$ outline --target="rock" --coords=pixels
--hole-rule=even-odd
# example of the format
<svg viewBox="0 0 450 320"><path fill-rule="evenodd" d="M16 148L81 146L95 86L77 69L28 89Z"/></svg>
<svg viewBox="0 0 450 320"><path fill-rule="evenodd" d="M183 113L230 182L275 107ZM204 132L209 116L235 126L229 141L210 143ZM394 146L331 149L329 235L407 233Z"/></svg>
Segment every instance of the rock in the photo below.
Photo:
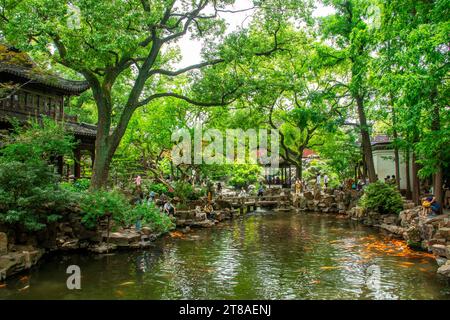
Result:
<svg viewBox="0 0 450 320"><path fill-rule="evenodd" d="M194 224L193 225L206 228L212 227L216 224L212 221L208 220L204 220L204 221L197 222Z"/></svg>
<svg viewBox="0 0 450 320"><path fill-rule="evenodd" d="M4 280L5 278L18 273L25 270L29 269L37 263L43 254L43 250L39 249L31 248L27 248L28 250L24 251L10 252L6 255L0 256L0 280Z"/></svg>
<svg viewBox="0 0 450 320"><path fill-rule="evenodd" d="M435 244L431 246L431 250L435 255L443 257L447 257L447 247L444 245L439 244Z"/></svg>
<svg viewBox="0 0 450 320"><path fill-rule="evenodd" d="M140 241L140 234L134 231L128 230L123 230L123 231L111 233L109 239L109 243L117 245L119 247L127 247L131 244Z"/></svg>
<svg viewBox="0 0 450 320"><path fill-rule="evenodd" d="M398 216L396 215L388 215L383 218L383 220L385 224L396 225L398 220Z"/></svg>
<svg viewBox="0 0 450 320"><path fill-rule="evenodd" d="M6 233L2 232L0 232L0 256L3 255L7 254L8 250L8 241Z"/></svg>
<svg viewBox="0 0 450 320"><path fill-rule="evenodd" d="M61 247L64 250L69 250L78 249L80 248L79 244L79 240L77 239L70 239L62 244Z"/></svg>
<svg viewBox="0 0 450 320"><path fill-rule="evenodd" d="M401 227L392 225L385 224L381 224L380 227L385 230L398 236L403 236L403 234L405 231L405 229Z"/></svg>
<svg viewBox="0 0 450 320"><path fill-rule="evenodd" d="M188 226L187 226L181 231L184 233L189 233L191 230L192 229Z"/></svg>
<svg viewBox="0 0 450 320"><path fill-rule="evenodd" d="M450 228L445 227L438 229L439 234L444 238L448 240L450 239Z"/></svg>
<svg viewBox="0 0 450 320"><path fill-rule="evenodd" d="M322 195L320 191L318 189L314 194L314 200L321 201L322 199Z"/></svg>
<svg viewBox="0 0 450 320"><path fill-rule="evenodd" d="M445 264L438 268L437 273L439 274L450 278L450 260L447 260L447 262Z"/></svg>
<svg viewBox="0 0 450 320"><path fill-rule="evenodd" d="M303 194L306 199L309 200L313 200L314 198L314 196L312 192L310 191L308 191Z"/></svg>
<svg viewBox="0 0 450 320"><path fill-rule="evenodd" d="M90 251L101 254L105 253L109 251L113 251L117 249L117 245L110 243L108 245L105 243L100 243L102 244L95 245L88 248L89 250Z"/></svg>
<svg viewBox="0 0 450 320"><path fill-rule="evenodd" d="M152 234L152 229L148 227L142 227L141 231L143 234L148 236L148 235Z"/></svg>
<svg viewBox="0 0 450 320"><path fill-rule="evenodd" d="M417 226L412 226L407 229L406 230L403 234L404 239L409 242L413 243L417 243L421 242L420 230L419 230Z"/></svg>

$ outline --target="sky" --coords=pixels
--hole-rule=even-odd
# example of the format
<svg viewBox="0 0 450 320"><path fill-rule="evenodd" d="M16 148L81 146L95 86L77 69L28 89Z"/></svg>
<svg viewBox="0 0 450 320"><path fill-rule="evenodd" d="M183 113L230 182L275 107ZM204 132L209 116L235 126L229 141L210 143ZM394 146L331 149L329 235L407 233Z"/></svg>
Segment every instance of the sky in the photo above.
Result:
<svg viewBox="0 0 450 320"><path fill-rule="evenodd" d="M202 47L202 42L197 40L191 40L188 34L177 42L181 49L182 55L181 61L177 65L178 69L202 62L200 54ZM251 18L253 11L244 11L246 12L230 13L220 13L219 16L225 20L228 26L227 29L227 33L233 32L240 27L246 27L251 22ZM253 6L251 0L239 0L232 6L230 6L226 9L236 11L250 8ZM333 13L333 9L330 7L325 7L319 2L318 2L312 16L324 16Z"/></svg>

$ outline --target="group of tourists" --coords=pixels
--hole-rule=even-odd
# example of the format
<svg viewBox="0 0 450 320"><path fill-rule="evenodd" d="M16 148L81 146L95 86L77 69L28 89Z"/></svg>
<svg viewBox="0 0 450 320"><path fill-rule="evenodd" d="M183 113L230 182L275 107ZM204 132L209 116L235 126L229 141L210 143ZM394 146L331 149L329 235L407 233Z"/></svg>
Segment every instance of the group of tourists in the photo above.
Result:
<svg viewBox="0 0 450 320"><path fill-rule="evenodd" d="M154 191L150 191L147 198L142 191L142 178L138 175L134 180L137 196L134 202L136 204L147 202L149 204L153 203L160 208L161 212L171 216L175 215L176 209L169 198L164 194L158 196ZM423 215L431 217L440 214L443 206L438 202L434 196L428 196L422 199ZM348 179L342 182L339 187L340 190L361 190L369 183L368 179L359 178L358 180ZM312 189L316 192L323 188L328 189L330 180L327 174L322 175L318 172L315 177L315 181ZM215 186L209 181L208 183L204 182L208 190L208 203L211 204L214 193L221 196L223 189L222 182L217 182ZM307 182L297 178L294 185L295 194L299 195L310 189ZM450 208L450 187L444 186L444 194L443 207ZM389 175L384 178L385 183L393 185L397 185L397 179L395 175ZM244 187L238 192L238 197L243 198L248 196L249 192ZM264 185L260 183L256 193L258 197L264 196Z"/></svg>
<svg viewBox="0 0 450 320"><path fill-rule="evenodd" d="M386 175L388 176L384 179L386 184L396 185L397 184L397 180L395 175L389 176L391 175Z"/></svg>
<svg viewBox="0 0 450 320"><path fill-rule="evenodd" d="M329 179L328 175L326 174L322 177L323 176L319 173L315 176L314 190L321 190L323 186L326 189L328 189L330 180ZM294 184L295 193L297 194L301 194L305 191L309 190L309 188L308 184L305 180L297 178Z"/></svg>
<svg viewBox="0 0 450 320"><path fill-rule="evenodd" d="M172 204L171 200L168 196L163 193L157 199L157 194L151 190L146 198L145 194L142 189L142 178L139 174L134 180L136 197L134 199L134 203L135 205L144 203L157 205L159 207L160 211L170 216L175 214L176 210L175 206Z"/></svg>

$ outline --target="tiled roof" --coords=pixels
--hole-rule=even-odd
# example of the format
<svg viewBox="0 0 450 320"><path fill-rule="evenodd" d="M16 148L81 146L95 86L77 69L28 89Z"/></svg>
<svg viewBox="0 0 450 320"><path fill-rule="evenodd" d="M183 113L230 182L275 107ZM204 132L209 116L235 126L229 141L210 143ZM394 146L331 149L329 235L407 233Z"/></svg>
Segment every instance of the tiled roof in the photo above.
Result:
<svg viewBox="0 0 450 320"><path fill-rule="evenodd" d="M85 91L89 88L89 84L85 81L80 81L68 80L52 74L38 68L28 55L6 45L0 43L0 73L5 73L21 77L31 81L32 82L37 83L67 92L67 94L79 94Z"/></svg>
<svg viewBox="0 0 450 320"><path fill-rule="evenodd" d="M65 125L66 129L71 132L75 134L86 136L95 137L97 132L97 126L90 124L84 123L80 123L66 122Z"/></svg>

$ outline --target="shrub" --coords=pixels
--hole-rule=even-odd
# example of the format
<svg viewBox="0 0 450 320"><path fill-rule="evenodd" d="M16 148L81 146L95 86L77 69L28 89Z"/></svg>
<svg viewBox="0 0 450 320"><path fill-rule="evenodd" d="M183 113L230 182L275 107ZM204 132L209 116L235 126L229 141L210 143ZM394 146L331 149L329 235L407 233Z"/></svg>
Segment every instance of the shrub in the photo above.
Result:
<svg viewBox="0 0 450 320"><path fill-rule="evenodd" d="M89 189L90 185L90 179L82 178L83 179L79 179L74 182L73 185L76 191L85 191Z"/></svg>
<svg viewBox="0 0 450 320"><path fill-rule="evenodd" d="M249 185L257 182L260 176L261 172L261 168L256 165L242 165L236 167L231 173L231 177L229 181L229 184L236 188L248 187Z"/></svg>
<svg viewBox="0 0 450 320"><path fill-rule="evenodd" d="M75 200L72 194L68 191L61 188L58 183L58 176L53 172L53 168L44 162L34 162L26 163L15 161L8 162L0 161L0 221L7 224L20 224L24 226L27 231L35 231L44 229L48 223L56 221L61 217L61 213Z"/></svg>
<svg viewBox="0 0 450 320"><path fill-rule="evenodd" d="M72 192L76 193L79 192L83 192L88 190L90 186L90 180L88 179L79 179L72 183L70 182L61 182L60 185L62 189Z"/></svg>
<svg viewBox="0 0 450 320"><path fill-rule="evenodd" d="M158 184L154 184L150 185L149 190L150 191L152 191L158 194L168 193L168 187L161 183L156 183Z"/></svg>
<svg viewBox="0 0 450 320"><path fill-rule="evenodd" d="M403 201L401 196L397 189L393 186L380 181L375 183L370 184L364 189L364 193L360 201L360 205L366 209L369 210L378 212L382 214L389 214L393 213L398 214L403 208Z"/></svg>
<svg viewBox="0 0 450 320"><path fill-rule="evenodd" d="M16 127L15 131L7 142L5 147L1 151L2 159L11 161L30 162L38 162L43 160L52 161L55 157L65 155L71 155L74 145L73 136L67 133L62 125L44 117L42 126L36 122L30 122L29 127Z"/></svg>
<svg viewBox="0 0 450 320"><path fill-rule="evenodd" d="M145 204L139 204L127 212L126 215L125 222L129 224L135 223L137 220L141 220L143 224L148 226L155 232L166 232L173 228L174 224L166 214L160 212L159 210L153 203L149 204L143 203Z"/></svg>
<svg viewBox="0 0 450 320"><path fill-rule="evenodd" d="M191 184L183 181L178 181L174 183L173 192L173 196L180 198L182 201L186 201L191 199L194 192L194 190Z"/></svg>
<svg viewBox="0 0 450 320"><path fill-rule="evenodd" d="M15 132L8 138L0 152L0 223L21 225L28 231L37 231L45 228L48 223L58 220L65 209L77 200L77 194L61 186L58 182L59 176L54 173L54 167L48 164L56 157L71 153L73 146L73 136L67 134L62 125L51 120L44 118L42 126L36 122L30 122L28 126L22 127L16 125Z"/></svg>
<svg viewBox="0 0 450 320"><path fill-rule="evenodd" d="M125 196L117 191L107 192L109 191L99 190L101 191L88 192L83 195L80 207L82 210L82 223L86 225L89 228L95 228L99 220L107 214L111 214L113 220L120 223L124 221L127 213L131 208Z"/></svg>

